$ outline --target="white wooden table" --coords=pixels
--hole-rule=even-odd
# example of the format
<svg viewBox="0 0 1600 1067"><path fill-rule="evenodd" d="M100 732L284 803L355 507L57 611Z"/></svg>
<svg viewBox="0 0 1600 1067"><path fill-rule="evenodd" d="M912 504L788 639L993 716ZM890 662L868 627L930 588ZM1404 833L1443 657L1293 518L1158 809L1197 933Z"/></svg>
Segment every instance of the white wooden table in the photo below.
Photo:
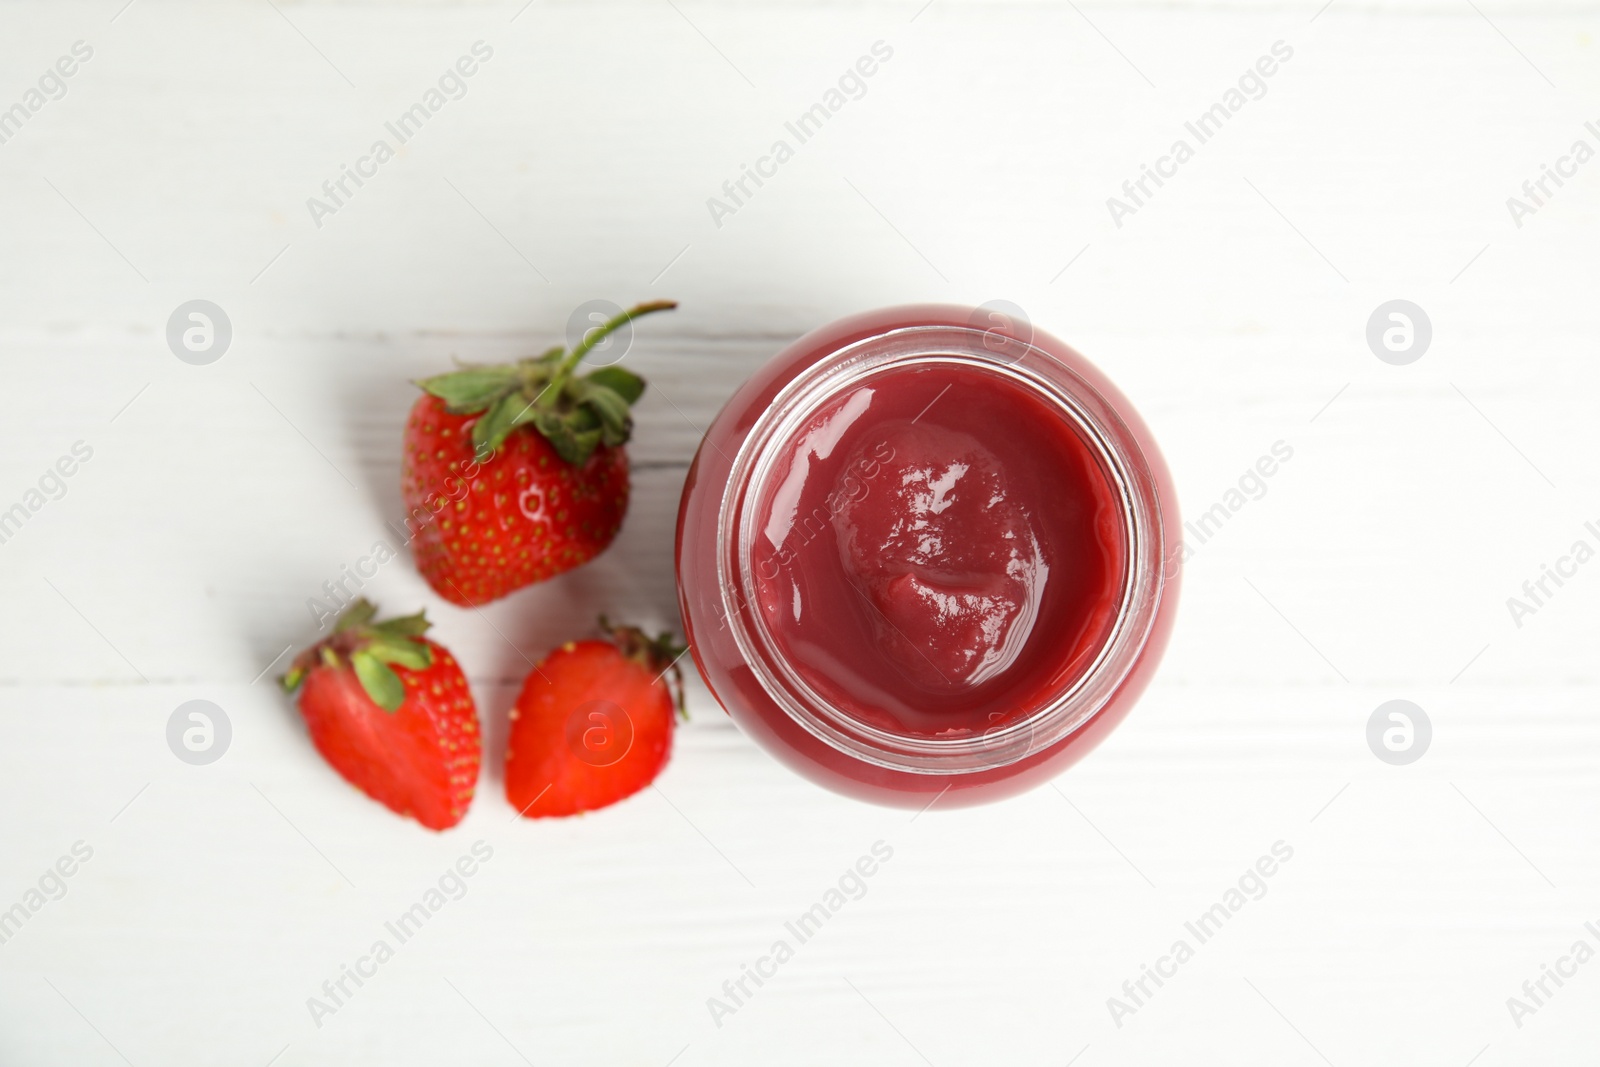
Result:
<svg viewBox="0 0 1600 1067"><path fill-rule="evenodd" d="M0 507L28 510L0 549L0 906L27 913L0 948L0 1063L9 1064L1031 1064L1581 1064L1600 1046L1600 961L1524 994L1580 940L1600 950L1600 734L1595 709L1600 562L1581 565L1518 627L1506 603L1598 526L1600 160L1577 167L1518 227L1506 202L1581 139L1600 148L1600 12L1590 3L1196 4L760 3L217 4L99 1L0 4L0 108L23 105L0 149ZM1294 456L1193 555L1172 650L1144 703L1108 744L1049 788L985 809L911 815L854 804L799 781L744 739L699 689L660 789L583 820L516 823L499 790L506 707L531 658L587 627L597 612L674 626L671 539L678 490L701 429L741 378L800 332L844 313L898 301L1008 299L1101 364L1137 403L1164 443L1191 518L1213 507L1280 440ZM653 386L637 411L635 502L618 544L591 567L473 613L434 599L405 558L385 566L367 591L388 608L426 607L471 676L490 744L478 803L459 830L436 837L358 797L318 759L268 665L314 632L303 604L399 517L398 439L414 376L543 349L581 301L671 297L682 310L641 324L629 361ZM478 840L493 858L329 1016L307 1008ZM894 856L731 1015L708 1008L879 840ZM880 40L893 54L730 215L707 207ZM1380 362L1364 339L1369 315L1391 299L1413 300L1432 321L1431 347L1408 366ZM195 698L225 708L233 739L217 763L187 766L166 745L168 716ZM1367 748L1367 718L1391 698L1425 709L1433 742L1415 763L1391 767ZM168 316L194 298L225 309L233 340L217 362L189 366L167 349ZM1280 841L1294 852L1204 945L1185 930ZM385 130L481 40L492 53L403 145ZM1281 40L1292 52L1205 144L1185 130ZM1116 225L1106 204L1145 164L1172 174ZM316 222L305 202L358 163L371 175ZM1195 952L1135 1000L1123 990L1182 938ZM81 40L93 53L58 83L46 73ZM79 443L93 455L59 483L45 475ZM383 164L359 163L379 137L403 149ZM1160 164L1181 137L1194 158Z"/></svg>

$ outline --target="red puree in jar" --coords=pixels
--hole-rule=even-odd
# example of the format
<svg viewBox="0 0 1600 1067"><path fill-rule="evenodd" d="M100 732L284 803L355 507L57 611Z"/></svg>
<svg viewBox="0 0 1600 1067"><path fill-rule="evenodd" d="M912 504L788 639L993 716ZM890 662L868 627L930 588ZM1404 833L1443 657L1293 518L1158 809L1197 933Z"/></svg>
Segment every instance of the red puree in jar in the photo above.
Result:
<svg viewBox="0 0 1600 1067"><path fill-rule="evenodd" d="M774 483L758 498L757 598L775 642L817 691L853 717L884 730L930 736L979 732L1013 719L1082 669L1102 642L1115 617L1124 564L1120 514L1112 489L1078 432L1025 391L996 373L967 367L930 366L880 372L822 406L783 446Z"/></svg>
<svg viewBox="0 0 1600 1067"><path fill-rule="evenodd" d="M1180 541L1174 489L1151 435L1123 395L1085 358L1016 317L956 307L920 306L857 315L810 333L783 351L739 389L710 427L688 475L680 508L676 554L680 603L695 661L713 694L748 734L797 771L847 795L906 807L960 806L1010 795L1049 779L1090 750L1126 715L1152 676L1173 622Z"/></svg>

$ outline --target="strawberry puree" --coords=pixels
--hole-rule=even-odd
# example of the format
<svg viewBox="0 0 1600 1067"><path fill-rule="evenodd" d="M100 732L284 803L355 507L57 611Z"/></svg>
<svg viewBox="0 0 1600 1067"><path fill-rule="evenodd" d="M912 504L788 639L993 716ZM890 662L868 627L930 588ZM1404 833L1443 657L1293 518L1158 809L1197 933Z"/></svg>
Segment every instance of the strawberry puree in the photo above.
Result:
<svg viewBox="0 0 1600 1067"><path fill-rule="evenodd" d="M758 503L763 542L758 550L758 597L768 628L795 668L822 694L855 717L883 729L926 735L987 729L1060 687L1091 659L1115 614L1124 561L1120 519L1112 492L1092 453L1072 427L1002 376L964 366L887 370L820 409L784 449L786 475Z"/></svg>

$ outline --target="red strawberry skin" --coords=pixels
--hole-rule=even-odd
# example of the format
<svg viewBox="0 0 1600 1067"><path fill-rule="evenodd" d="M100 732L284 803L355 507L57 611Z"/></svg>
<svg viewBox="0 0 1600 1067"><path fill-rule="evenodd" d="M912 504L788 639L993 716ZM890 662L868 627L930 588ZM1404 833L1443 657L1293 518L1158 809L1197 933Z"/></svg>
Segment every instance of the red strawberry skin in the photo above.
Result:
<svg viewBox="0 0 1600 1067"><path fill-rule="evenodd" d="M441 597L458 605L477 607L527 585L542 582L590 561L612 543L622 525L629 499L629 465L625 447L600 444L580 468L562 459L548 441L529 425L514 430L488 460L476 462L470 431L478 416L451 414L440 399L425 393L414 404L405 428L402 486L418 569Z"/></svg>
<svg viewBox="0 0 1600 1067"><path fill-rule="evenodd" d="M528 677L513 708L506 759L506 793L514 809L530 818L572 815L609 806L647 787L668 763L676 721L674 704L667 683L647 666L625 656L613 642L587 640L564 645L545 658ZM588 729L598 744L613 743L619 736L627 742L625 755L585 756L580 752ZM597 720L591 702L604 702Z"/></svg>
<svg viewBox="0 0 1600 1067"><path fill-rule="evenodd" d="M448 651L436 643L424 640L433 655L432 665L419 671L393 666L405 689L404 702L391 714L371 701L350 665L335 667L320 664L307 671L298 703L316 749L346 780L395 812L414 818L428 829L445 830L461 822L474 796L482 756L476 708L460 667Z"/></svg>

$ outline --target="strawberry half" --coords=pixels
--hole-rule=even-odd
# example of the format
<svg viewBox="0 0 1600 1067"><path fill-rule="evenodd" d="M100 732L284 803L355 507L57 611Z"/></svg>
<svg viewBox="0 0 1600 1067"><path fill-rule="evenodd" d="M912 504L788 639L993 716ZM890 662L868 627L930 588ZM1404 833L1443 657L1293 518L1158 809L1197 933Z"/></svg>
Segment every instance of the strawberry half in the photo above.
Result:
<svg viewBox="0 0 1600 1067"><path fill-rule="evenodd" d="M316 749L345 779L385 806L436 831L459 824L472 802L482 758L475 705L460 667L447 649L421 636L430 627L423 613L374 623L376 608L364 599L356 601L338 620L333 635L301 653L280 681L288 693L300 689L299 706Z"/></svg>
<svg viewBox="0 0 1600 1067"><path fill-rule="evenodd" d="M630 408L644 392L644 380L618 366L607 366L580 377L573 374L580 360L605 336L641 315L677 306L671 301L640 304L588 332L570 352L560 347L514 364L466 367L416 383L425 391L412 408L405 430L402 487L418 568L433 589L451 603L475 607L582 565L608 547L620 529L628 505L629 471L625 446L632 429Z"/></svg>
<svg viewBox="0 0 1600 1067"><path fill-rule="evenodd" d="M610 627L602 617L601 624L609 639L569 642L545 657L528 676L512 711L505 769L507 798L520 814L529 818L566 816L607 807L643 789L655 779L668 762L677 715L683 712L681 671L677 664L683 652L666 633L652 640L634 627Z"/></svg>

